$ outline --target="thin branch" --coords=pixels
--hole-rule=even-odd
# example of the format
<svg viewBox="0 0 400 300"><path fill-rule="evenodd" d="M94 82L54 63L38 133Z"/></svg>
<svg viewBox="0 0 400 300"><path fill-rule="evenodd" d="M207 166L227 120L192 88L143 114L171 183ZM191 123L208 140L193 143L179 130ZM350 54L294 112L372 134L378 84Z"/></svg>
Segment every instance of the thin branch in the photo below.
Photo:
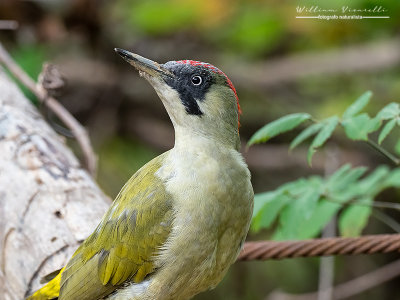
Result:
<svg viewBox="0 0 400 300"><path fill-rule="evenodd" d="M390 160L397 166L400 166L400 159L396 157L378 144L373 141L368 139L366 142L372 147Z"/></svg>
<svg viewBox="0 0 400 300"><path fill-rule="evenodd" d="M42 86L35 84L34 80L31 78L18 66L5 49L0 42L0 62L24 85L36 96L41 103L43 103L69 128L79 144L85 159L85 166L90 173L90 174L95 175L97 167L97 159L92 147L88 134L82 125L54 98L49 96L46 90Z"/></svg>
<svg viewBox="0 0 400 300"><path fill-rule="evenodd" d="M400 210L400 204L396 203L379 201L380 202L375 201L370 203L361 202L356 199L345 202L341 201L329 196L330 195L324 195L325 197L324 199L330 202L340 204L343 206L355 205L362 206L377 208L383 208Z"/></svg>
<svg viewBox="0 0 400 300"><path fill-rule="evenodd" d="M363 275L359 277L344 283L340 284L335 287L333 291L333 295L335 300L345 299L355 295L359 294L375 287L400 275L400 260L396 260L380 268ZM307 293L295 295L282 292L275 292L266 299L273 300L312 300L317 299L318 292Z"/></svg>
<svg viewBox="0 0 400 300"><path fill-rule="evenodd" d="M19 25L17 21L13 20L0 20L0 30L15 30L17 29Z"/></svg>
<svg viewBox="0 0 400 300"><path fill-rule="evenodd" d="M377 208L384 208L400 210L400 204L396 203L388 202L379 201L381 202L373 202L369 204L365 204L365 205ZM359 205L363 205L363 203L359 202L352 202L349 204L354 205L352 204Z"/></svg>
<svg viewBox="0 0 400 300"><path fill-rule="evenodd" d="M319 275L318 294L318 300L333 300L332 296L334 280L334 276L335 268L334 269L335 257L333 256L320 257ZM336 217L334 217L323 230L322 237L330 237L335 236L336 232Z"/></svg>
<svg viewBox="0 0 400 300"><path fill-rule="evenodd" d="M334 299L345 299L363 292L379 285L396 277L400 275L400 260L397 260L382 267L345 283L340 284L335 288L334 293Z"/></svg>
<svg viewBox="0 0 400 300"><path fill-rule="evenodd" d="M334 283L335 271L335 256L328 256L326 257L321 257L320 260L319 270L318 291L318 300L332 300ZM340 152L334 142L332 145L326 149L325 172L324 171L326 177L330 176L338 169L339 165L339 161ZM337 219L335 214L330 221L325 227L322 232L322 238L331 237L336 236L336 227Z"/></svg>
<svg viewBox="0 0 400 300"><path fill-rule="evenodd" d="M390 216L379 210L374 209L372 212L372 216L386 225L398 233L400 233L400 225L395 219Z"/></svg>

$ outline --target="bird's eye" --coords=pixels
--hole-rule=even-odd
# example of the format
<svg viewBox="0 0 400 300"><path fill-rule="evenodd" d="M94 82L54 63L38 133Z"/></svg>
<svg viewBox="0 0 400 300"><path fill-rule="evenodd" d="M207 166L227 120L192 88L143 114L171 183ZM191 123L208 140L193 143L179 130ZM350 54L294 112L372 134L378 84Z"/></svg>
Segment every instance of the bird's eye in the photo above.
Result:
<svg viewBox="0 0 400 300"><path fill-rule="evenodd" d="M202 82L203 81L201 76L197 75L196 75L192 77L191 80L192 84L197 86L201 84Z"/></svg>

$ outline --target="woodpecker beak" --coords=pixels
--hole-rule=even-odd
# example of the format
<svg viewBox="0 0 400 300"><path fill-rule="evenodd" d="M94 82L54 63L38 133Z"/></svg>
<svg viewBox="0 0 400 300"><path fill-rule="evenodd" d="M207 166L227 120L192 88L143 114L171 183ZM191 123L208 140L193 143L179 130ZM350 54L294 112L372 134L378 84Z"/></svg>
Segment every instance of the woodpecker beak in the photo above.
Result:
<svg viewBox="0 0 400 300"><path fill-rule="evenodd" d="M125 50L118 48L114 48L115 52L118 54L126 61L137 69L139 70L140 75L144 75L144 76L148 75L151 77L160 77L164 76L171 77L175 76L169 71L156 62Z"/></svg>

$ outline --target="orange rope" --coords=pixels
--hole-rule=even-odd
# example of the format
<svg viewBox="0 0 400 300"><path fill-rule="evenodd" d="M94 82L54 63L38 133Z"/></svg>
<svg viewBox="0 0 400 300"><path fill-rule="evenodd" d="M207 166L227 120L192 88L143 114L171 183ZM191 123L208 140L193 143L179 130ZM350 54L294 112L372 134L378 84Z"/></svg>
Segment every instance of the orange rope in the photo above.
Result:
<svg viewBox="0 0 400 300"><path fill-rule="evenodd" d="M245 243L243 248L238 258L239 261L278 259L298 257L326 256L335 255L344 255L367 254L395 252L400 252L400 234L389 234L385 235L373 235L350 238L337 237L295 241L263 241L249 242Z"/></svg>

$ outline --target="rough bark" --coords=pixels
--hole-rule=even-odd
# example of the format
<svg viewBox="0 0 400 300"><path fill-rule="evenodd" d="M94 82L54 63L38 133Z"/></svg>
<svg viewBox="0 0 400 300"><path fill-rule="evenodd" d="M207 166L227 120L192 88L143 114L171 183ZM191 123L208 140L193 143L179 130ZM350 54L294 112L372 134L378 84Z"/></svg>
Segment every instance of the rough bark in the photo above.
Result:
<svg viewBox="0 0 400 300"><path fill-rule="evenodd" d="M82 240L88 236L98 223L110 203L109 198L105 196L87 172L81 168L78 161L66 145L61 137L56 134L43 119L36 109L0 68L0 299L21 299L40 286L39 280L45 275L63 266Z"/></svg>

